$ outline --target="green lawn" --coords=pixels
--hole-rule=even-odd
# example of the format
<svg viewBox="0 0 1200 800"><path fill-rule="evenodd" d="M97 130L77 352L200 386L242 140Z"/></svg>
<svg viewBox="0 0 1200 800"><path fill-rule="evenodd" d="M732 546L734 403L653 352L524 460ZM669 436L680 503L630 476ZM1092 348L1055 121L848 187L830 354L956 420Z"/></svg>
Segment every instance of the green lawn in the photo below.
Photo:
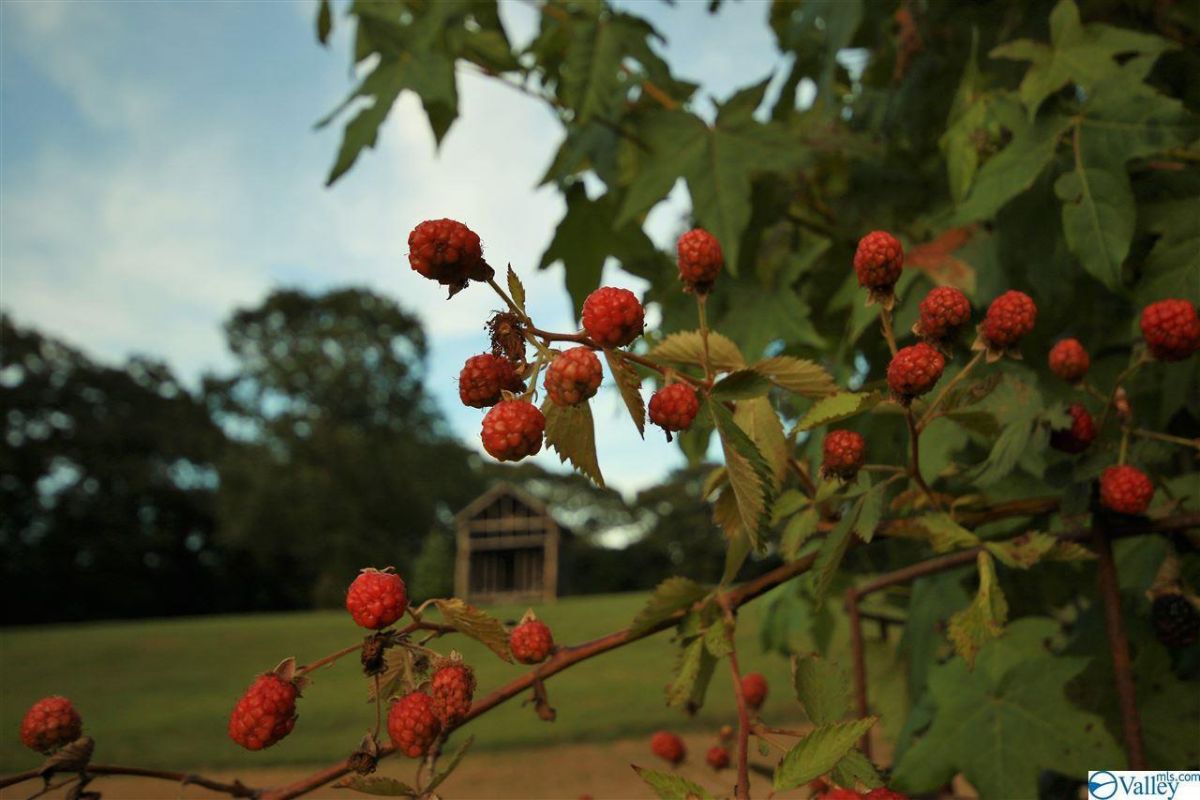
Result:
<svg viewBox="0 0 1200 800"><path fill-rule="evenodd" d="M0 643L0 773L30 768L39 758L18 745L18 721L31 702L47 694L70 696L84 716L86 732L96 739L96 761L167 767L252 767L325 762L352 749L374 720L356 658L350 658L317 673L299 704L300 718L293 734L270 750L255 754L244 752L227 740L225 726L229 709L254 676L292 654L303 664L354 642L360 633L345 613L332 611L2 630ZM516 698L466 727L479 748L499 748L575 740L595 741L642 734L661 727L714 729L734 716L727 674L717 673L707 706L693 720L664 706L663 687L669 680L674 650L664 633L576 666L546 684L559 720L546 724ZM642 594L572 598L536 609L563 644L578 643L627 625L645 600ZM756 637L763 605L762 601L743 608L738 634L743 670L766 673L777 703L787 701L788 664L782 657L762 655ZM481 694L522 673L520 666L505 664L480 645L461 636L449 636L434 644L441 649L457 648L476 669ZM489 610L504 620L518 617L524 608L500 607Z"/></svg>

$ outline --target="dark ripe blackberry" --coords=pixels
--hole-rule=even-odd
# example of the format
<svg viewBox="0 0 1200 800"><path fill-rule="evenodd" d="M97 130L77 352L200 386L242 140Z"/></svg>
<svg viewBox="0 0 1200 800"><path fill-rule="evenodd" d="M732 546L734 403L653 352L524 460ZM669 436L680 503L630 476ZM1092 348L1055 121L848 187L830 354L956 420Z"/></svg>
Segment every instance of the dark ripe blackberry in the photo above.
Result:
<svg viewBox="0 0 1200 800"><path fill-rule="evenodd" d="M1179 594L1165 594L1158 597L1153 601L1151 612L1151 620L1158 639L1166 646L1173 649L1188 647L1200 639L1200 613L1188 599Z"/></svg>

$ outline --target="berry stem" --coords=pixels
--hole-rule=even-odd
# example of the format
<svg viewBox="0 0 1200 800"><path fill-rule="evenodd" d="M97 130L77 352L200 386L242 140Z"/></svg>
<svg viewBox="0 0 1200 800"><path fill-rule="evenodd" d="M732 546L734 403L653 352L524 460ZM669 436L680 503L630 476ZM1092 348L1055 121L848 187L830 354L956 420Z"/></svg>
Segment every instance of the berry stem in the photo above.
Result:
<svg viewBox="0 0 1200 800"><path fill-rule="evenodd" d="M926 496L936 510L941 510L941 505L926 482L921 474L919 458L919 443L920 431L911 408L905 408L905 417L909 433L911 453L910 463L907 470L908 474Z"/></svg>
<svg viewBox="0 0 1200 800"><path fill-rule="evenodd" d="M299 677L334 662L347 655L361 650L363 646L363 642L358 643L330 654L315 661L300 667L295 671L295 676Z"/></svg>
<svg viewBox="0 0 1200 800"><path fill-rule="evenodd" d="M533 335L549 341L570 341L586 346L597 351L605 350L584 333L567 334L544 331L531 326L528 331ZM645 357L629 351L621 351L626 360L655 371L664 376L667 372L667 368ZM673 376L692 385L697 388L706 390L711 388L712 381L698 378L676 370L672 370Z"/></svg>
<svg viewBox="0 0 1200 800"><path fill-rule="evenodd" d="M378 673L373 676L374 684L374 695L376 710L376 720L372 738L377 743L379 734L382 724L382 704L380 680L380 676Z"/></svg>
<svg viewBox="0 0 1200 800"><path fill-rule="evenodd" d="M897 466L877 464L866 464L859 468L860 471L890 474L906 474L906 468Z"/></svg>
<svg viewBox="0 0 1200 800"><path fill-rule="evenodd" d="M696 293L699 326L702 342L702 355L706 381L711 385L713 378L709 352L709 332L707 320L706 305L707 293Z"/></svg>
<svg viewBox="0 0 1200 800"><path fill-rule="evenodd" d="M1128 431L1133 435L1200 450L1200 439L1190 439L1138 428Z"/></svg>
<svg viewBox="0 0 1200 800"><path fill-rule="evenodd" d="M1125 465L1127 458L1129 441L1130 437L1130 429L1126 427L1122 429L1122 435L1119 449L1118 462L1117 460L1118 465Z"/></svg>
<svg viewBox="0 0 1200 800"><path fill-rule="evenodd" d="M728 594L718 594L717 599L723 611L726 624L726 634L730 650L728 656L738 711L739 723L737 737L737 785L735 789L735 797L739 800L750 800L748 758L748 744L751 725L749 713L743 690L742 681L737 658L735 635L736 622L733 605Z"/></svg>
<svg viewBox="0 0 1200 800"><path fill-rule="evenodd" d="M955 386L959 384L976 365L984 358L985 352L980 350L972 358L938 393L933 400L927 405L918 425L918 430L923 430L932 420L937 409Z"/></svg>
<svg viewBox="0 0 1200 800"><path fill-rule="evenodd" d="M770 733L774 730L758 724L754 724L751 729L754 735L763 741L781 751L786 753L790 748L773 738Z"/></svg>
<svg viewBox="0 0 1200 800"><path fill-rule="evenodd" d="M898 350L893 328L894 328L892 313L891 309L885 305L881 305L880 317L881 329L889 350L893 357L896 355Z"/></svg>
<svg viewBox="0 0 1200 800"><path fill-rule="evenodd" d="M1097 427L1097 432L1102 433L1106 425L1111 412L1115 407L1118 395L1124 383L1142 366L1150 361L1147 350L1142 350L1130 365L1117 376L1112 389L1107 399L1106 404Z"/></svg>
<svg viewBox="0 0 1200 800"><path fill-rule="evenodd" d="M817 489L810 476L805 465L796 458L789 458L789 465L798 477L807 494L811 497L816 497Z"/></svg>

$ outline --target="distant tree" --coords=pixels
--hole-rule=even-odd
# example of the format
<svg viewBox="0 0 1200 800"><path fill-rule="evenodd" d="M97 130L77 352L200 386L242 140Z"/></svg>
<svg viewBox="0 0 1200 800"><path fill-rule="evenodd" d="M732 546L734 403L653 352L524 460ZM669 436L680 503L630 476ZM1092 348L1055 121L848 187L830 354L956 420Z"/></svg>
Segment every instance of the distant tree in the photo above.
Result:
<svg viewBox="0 0 1200 800"><path fill-rule="evenodd" d="M0 408L3 412L4 447L0 449L0 593L4 624L92 618L192 613L239 606L240 599L229 592L227 555L214 546L215 459L225 439L200 402L186 390L164 364L133 358L122 368L104 366L67 345L3 316L0 337Z"/></svg>
<svg viewBox="0 0 1200 800"><path fill-rule="evenodd" d="M360 567L393 565L406 573L433 524L473 498L483 486L472 470L469 452L452 438L422 384L425 376L426 340L418 320L389 300L361 289L342 289L316 295L287 289L274 292L258 307L237 311L224 326L236 365L231 375L205 379L206 396L215 418L238 440L221 461L218 518L224 540L252 551L271 570L267 578L286 588L288 604L335 603Z"/></svg>
<svg viewBox="0 0 1200 800"><path fill-rule="evenodd" d="M451 596L454 592L454 578L456 545L453 534L444 528L439 528L431 531L426 537L419 554L412 566L408 581L409 596L415 601L423 601L430 598Z"/></svg>

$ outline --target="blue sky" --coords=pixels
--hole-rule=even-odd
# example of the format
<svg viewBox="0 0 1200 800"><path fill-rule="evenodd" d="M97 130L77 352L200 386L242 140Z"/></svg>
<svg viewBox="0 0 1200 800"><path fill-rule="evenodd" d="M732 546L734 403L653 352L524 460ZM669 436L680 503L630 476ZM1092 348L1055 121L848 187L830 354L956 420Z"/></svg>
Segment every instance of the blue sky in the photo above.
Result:
<svg viewBox="0 0 1200 800"><path fill-rule="evenodd" d="M355 84L349 68L349 25L340 26L329 50L316 45L313 34L314 2L84 2L3 0L0 11L0 301L5 311L110 362L139 352L166 360L188 381L229 366L219 325L235 307L256 305L274 286L327 287L358 284L389 295L422 318L432 341L430 389L462 440L477 448L481 412L459 405L454 381L464 358L486 347L481 323L498 302L478 286L445 303L442 290L408 269L406 234L421 219L453 215L477 230L493 263L513 262L527 284L530 309L542 325L563 330L574 326L560 268L533 271L564 209L557 192L536 186L562 133L545 107L504 87L470 75L460 75L460 116L438 152L416 99L405 95L392 112L378 146L332 189L323 186L341 130L314 131L313 123L336 105ZM778 62L763 2L728 3L716 18L705 13L706 2L629 0L620 5L649 18L670 41L664 52L680 76L700 82L717 98L766 75ZM650 484L682 460L656 431L639 441L611 386L597 400L601 464L612 486L629 491ZM678 188L646 223L655 242L668 249L686 211L686 195ZM530 4L502 0L502 14L515 43L531 36L539 13ZM637 288L637 281L611 270L606 280ZM540 463L557 466L557 456L542 453Z"/></svg>

